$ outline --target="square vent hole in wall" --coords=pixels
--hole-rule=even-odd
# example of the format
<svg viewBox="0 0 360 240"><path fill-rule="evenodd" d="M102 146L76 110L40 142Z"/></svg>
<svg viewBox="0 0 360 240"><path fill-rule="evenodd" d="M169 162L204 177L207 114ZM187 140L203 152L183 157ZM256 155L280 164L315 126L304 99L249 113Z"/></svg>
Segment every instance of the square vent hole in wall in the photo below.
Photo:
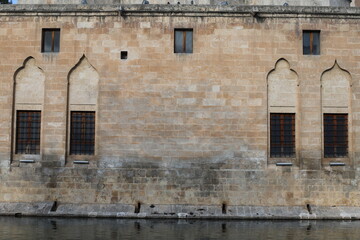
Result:
<svg viewBox="0 0 360 240"><path fill-rule="evenodd" d="M126 51L121 51L121 52L120 56L122 60L126 60L128 57L128 52Z"/></svg>

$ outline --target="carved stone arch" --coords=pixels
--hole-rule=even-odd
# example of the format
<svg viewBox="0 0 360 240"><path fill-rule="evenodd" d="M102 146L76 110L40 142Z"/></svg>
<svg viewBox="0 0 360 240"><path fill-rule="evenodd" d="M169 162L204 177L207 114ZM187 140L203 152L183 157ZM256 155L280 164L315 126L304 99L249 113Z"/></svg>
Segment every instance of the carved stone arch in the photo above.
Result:
<svg viewBox="0 0 360 240"><path fill-rule="evenodd" d="M271 74L278 69L284 68L285 67L287 68L292 72L298 76L297 72L294 69L290 68L290 64L289 61L284 58L281 58L277 60L273 69L270 70L267 75L267 84L268 82L270 73ZM299 80L298 82L298 86L300 84Z"/></svg>
<svg viewBox="0 0 360 240"><path fill-rule="evenodd" d="M332 161L340 162L350 166L353 164L353 147L355 147L354 140L354 136L352 124L352 89L351 90L352 82L352 78L350 72L341 67L335 59L333 66L322 73L320 81L321 85L321 104L323 125L322 130L323 131L322 138L323 143L322 156L322 164L326 166ZM329 131L331 134L331 141L329 141L329 137L325 137L325 133L330 136ZM347 136L346 138L342 137L338 137L340 133L341 136ZM338 150L341 144L342 149ZM325 122L325 116L327 120Z"/></svg>
<svg viewBox="0 0 360 240"><path fill-rule="evenodd" d="M99 75L97 71L89 62L85 55L83 55L75 66L69 71L68 77L69 105L75 104L97 105L98 92L99 88Z"/></svg>
<svg viewBox="0 0 360 240"><path fill-rule="evenodd" d="M35 57L30 56L26 58L23 62L22 66L17 69L14 74L13 79L14 83L16 80L16 78L19 72L24 69L27 63L28 62L36 59L33 58ZM41 67L40 69L42 70Z"/></svg>
<svg viewBox="0 0 360 240"><path fill-rule="evenodd" d="M346 70L340 67L336 60L335 61L332 67L324 71L321 76L321 85L322 103L322 107L325 108L337 107L348 108L350 105L350 89L352 85L352 78L350 73Z"/></svg>
<svg viewBox="0 0 360 240"><path fill-rule="evenodd" d="M321 75L321 79L320 79L322 83L323 77L323 75L326 74L332 70L334 70L334 68L338 68L350 77L350 88L353 84L353 80L350 72L347 70L341 67L337 61L338 60L335 60L333 65L329 68L324 71Z"/></svg>
<svg viewBox="0 0 360 240"><path fill-rule="evenodd" d="M36 65L36 61L33 57L29 57L25 59L22 67L21 67L15 72L14 77L15 88L14 89L14 99L15 97L14 104L37 104L42 105L44 100L45 82L45 76L44 72L41 68Z"/></svg>
<svg viewBox="0 0 360 240"><path fill-rule="evenodd" d="M269 72L267 76L268 96L268 103L269 107L286 107L284 106L292 107L296 108L297 96L297 92L298 92L297 88L299 85L299 81L298 74L291 68L289 63L285 58L281 58L275 63L275 67Z"/></svg>
<svg viewBox="0 0 360 240"><path fill-rule="evenodd" d="M298 114L299 84L298 74L290 67L290 63L283 57L276 61L274 68L268 73L267 77L268 127L269 130L268 135L268 164L278 164L282 163L298 165L297 151L298 139L299 134L295 134L295 132L299 132L299 128L297 123L299 118ZM271 138L274 136L278 136L280 134L281 136L285 135L290 136L280 140Z"/></svg>
<svg viewBox="0 0 360 240"><path fill-rule="evenodd" d="M77 69L77 67L81 64L83 60L86 60L89 65L91 65L92 68L97 72L96 68L92 65L89 62L86 56L84 55L86 54L83 54L77 63L72 67L68 73L67 78L68 82L70 78L70 76L73 72L73 71Z"/></svg>
<svg viewBox="0 0 360 240"><path fill-rule="evenodd" d="M45 96L45 74L43 70L36 65L36 61L31 55L24 60L23 65L16 70L13 76L13 81L14 85L13 90L13 104L12 115L11 138L11 157L10 162L18 161L22 158L22 154L27 154L27 160L37 162L41 160L40 140L41 130L41 119ZM16 123L19 111L21 111L22 116L32 116L31 118L35 116L41 118L34 121L39 121L40 124L35 125L38 127L32 127L30 136L27 136L18 146L16 138L16 128L18 127ZM31 128L26 125L27 130ZM36 132L39 131L39 134ZM37 141L33 140L37 139Z"/></svg>
<svg viewBox="0 0 360 240"><path fill-rule="evenodd" d="M96 144L96 133L98 105L99 85L100 78L97 70L90 63L86 56L84 54L75 65L68 74L67 121L66 143L67 153L65 157L65 164L74 162L79 160L90 164L95 164ZM85 154L82 150L75 153L72 149L76 149L75 144L71 139L72 123L73 121L72 116L74 116L74 122L79 116L86 121L91 121L91 123L87 122L87 127L83 129L84 133L82 136L88 136L92 135L91 139L86 139L86 141L92 141L91 146ZM83 141L76 146L85 144Z"/></svg>

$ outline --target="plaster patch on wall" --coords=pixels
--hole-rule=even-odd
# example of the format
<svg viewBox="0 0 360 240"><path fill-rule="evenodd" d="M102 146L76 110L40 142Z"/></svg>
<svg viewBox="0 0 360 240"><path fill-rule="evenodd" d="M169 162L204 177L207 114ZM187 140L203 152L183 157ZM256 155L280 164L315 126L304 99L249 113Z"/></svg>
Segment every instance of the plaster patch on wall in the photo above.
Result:
<svg viewBox="0 0 360 240"><path fill-rule="evenodd" d="M95 23L93 22L78 22L77 24L77 28L93 28L95 27Z"/></svg>

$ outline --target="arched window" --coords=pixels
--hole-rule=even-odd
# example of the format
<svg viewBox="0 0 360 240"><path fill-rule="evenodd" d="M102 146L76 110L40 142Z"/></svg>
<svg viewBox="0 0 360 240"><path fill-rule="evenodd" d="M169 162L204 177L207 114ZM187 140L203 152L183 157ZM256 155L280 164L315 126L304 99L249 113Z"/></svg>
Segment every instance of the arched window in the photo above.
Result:
<svg viewBox="0 0 360 240"><path fill-rule="evenodd" d="M323 128L323 164L342 163L349 163L349 152L351 145L349 134L351 126L351 119L350 115L351 111L351 99L350 95L351 89L351 75L340 67L336 61L335 61L334 65L323 73L321 77L321 97Z"/></svg>
<svg viewBox="0 0 360 240"><path fill-rule="evenodd" d="M44 93L45 75L42 69L37 66L34 58L30 57L24 61L23 66L16 71L14 78L15 91L14 98L14 111L13 115L14 119L14 142L13 140L15 154L14 159L15 160L25 161L23 155L27 154L26 161L33 162L40 159L41 149L40 150L41 140L41 122L44 99Z"/></svg>
<svg viewBox="0 0 360 240"><path fill-rule="evenodd" d="M269 163L293 165L292 164L296 163L296 117L298 96L297 98L298 90L298 77L295 71L291 69L287 60L283 59L279 59L276 63L274 69L269 73L267 78L268 86L268 104L269 126Z"/></svg>
<svg viewBox="0 0 360 240"><path fill-rule="evenodd" d="M96 154L95 143L96 116L99 86L98 87L99 80L99 76L94 67L90 64L84 55L70 72L68 77L69 83L69 97L68 101L69 129L70 133L68 137L68 152L70 156L74 156L74 160L77 159L75 155L92 155Z"/></svg>

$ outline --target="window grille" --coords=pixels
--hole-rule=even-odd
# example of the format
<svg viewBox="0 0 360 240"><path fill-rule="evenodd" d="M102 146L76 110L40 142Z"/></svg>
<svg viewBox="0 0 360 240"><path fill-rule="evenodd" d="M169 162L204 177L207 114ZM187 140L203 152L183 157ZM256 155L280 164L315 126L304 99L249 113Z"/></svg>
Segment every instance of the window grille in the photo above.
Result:
<svg viewBox="0 0 360 240"><path fill-rule="evenodd" d="M270 157L295 157L295 113L271 113L270 116Z"/></svg>
<svg viewBox="0 0 360 240"><path fill-rule="evenodd" d="M40 141L41 119L41 111L17 111L16 134L16 147L15 154L40 154Z"/></svg>
<svg viewBox="0 0 360 240"><path fill-rule="evenodd" d="M94 155L95 137L95 112L71 112L71 125L70 148L70 154L75 155Z"/></svg>
<svg viewBox="0 0 360 240"><path fill-rule="evenodd" d="M342 157L346 157L348 153L348 114L324 114L324 157L327 158Z"/></svg>

